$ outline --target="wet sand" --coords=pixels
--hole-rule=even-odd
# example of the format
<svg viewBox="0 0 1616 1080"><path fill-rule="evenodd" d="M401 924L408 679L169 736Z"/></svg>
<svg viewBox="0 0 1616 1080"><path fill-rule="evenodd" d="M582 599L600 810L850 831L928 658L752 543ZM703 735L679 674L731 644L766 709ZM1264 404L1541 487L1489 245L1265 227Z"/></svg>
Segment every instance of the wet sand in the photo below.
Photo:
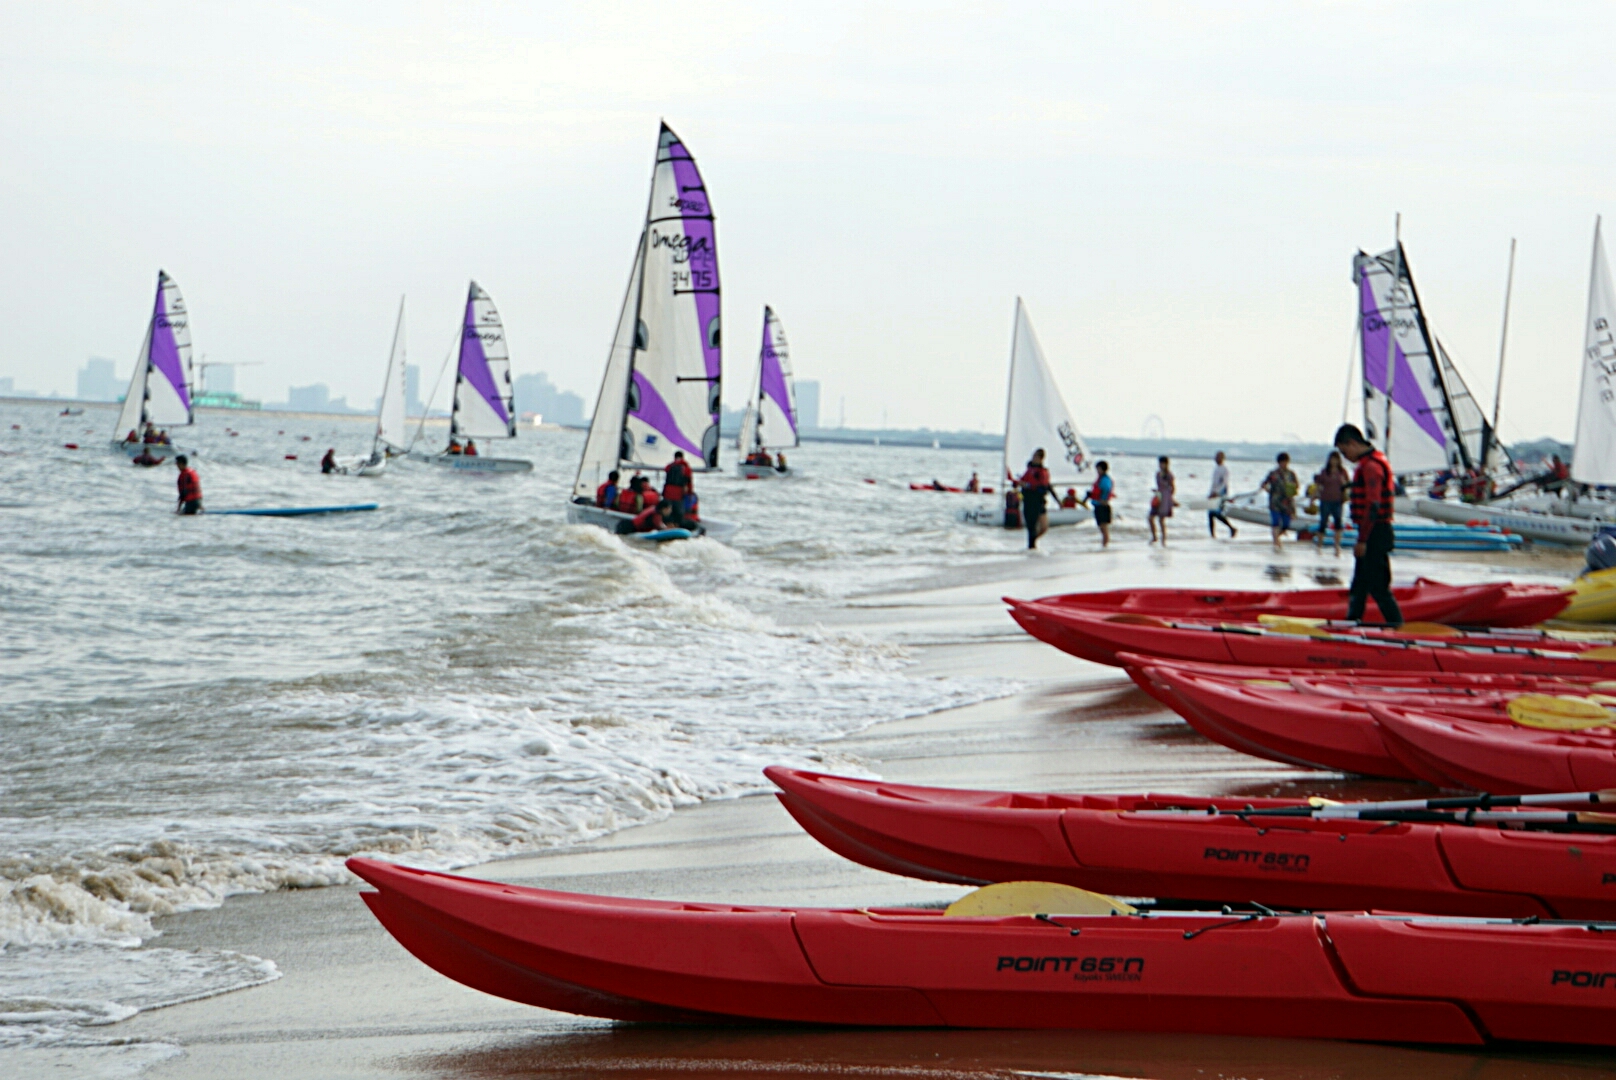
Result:
<svg viewBox="0 0 1616 1080"><path fill-rule="evenodd" d="M830 1030L749 1027L689 1029L586 1020L510 1003L461 987L410 958L373 920L351 887L237 898L220 909L165 919L157 946L234 949L275 960L284 976L268 985L146 1013L106 1031L117 1038L178 1044L185 1052L151 1068L150 1077L728 1077L752 1076L939 1077L1034 1075L1188 1078L1473 1077L1485 1079L1616 1076L1616 1056L1595 1053L1529 1054L1456 1052L1307 1041L1057 1032ZM986 564L970 583L931 581L813 615L815 622L909 645L918 657L915 675L1013 675L1028 687L1011 698L880 725L830 746L826 770L864 768L894 780L943 785L1055 790L1391 795L1419 790L1416 785L1347 780L1247 758L1207 742L1134 688L1122 673L1073 659L1027 638L1005 617L998 597L1142 583L1213 582L1229 587L1301 586L1350 571L1350 561L1300 550L1275 558L1261 544L1214 545L1192 541L1166 554L1133 543L1108 553L1009 559ZM887 875L840 860L803 835L771 796L705 804L587 845L482 865L466 873L526 885L654 898L830 906L938 904L964 890ZM1498 573L1495 566L1404 559L1397 571L1472 580ZM1512 564L1518 577L1565 571L1556 557Z"/></svg>

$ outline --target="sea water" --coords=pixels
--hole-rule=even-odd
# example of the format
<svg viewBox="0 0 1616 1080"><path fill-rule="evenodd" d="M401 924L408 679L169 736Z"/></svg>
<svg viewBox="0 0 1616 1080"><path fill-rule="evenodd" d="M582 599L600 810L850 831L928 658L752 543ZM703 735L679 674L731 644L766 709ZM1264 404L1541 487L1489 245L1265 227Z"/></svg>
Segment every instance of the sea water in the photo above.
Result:
<svg viewBox="0 0 1616 1080"><path fill-rule="evenodd" d="M275 979L270 959L163 948L154 917L218 905L234 894L346 883L345 857L365 853L438 869L575 842L664 817L680 806L762 790L765 764L837 765L837 739L871 724L1013 692L1012 680L913 675L901 644L817 628L814 614L914 580L968 573L985 562L1025 558L1023 533L958 524L955 513L991 500L908 490L909 480L962 484L974 469L992 484L997 453L809 444L789 453L795 476L751 483L724 473L697 477L705 515L745 526L729 545L703 539L651 546L563 520L583 433L525 430L515 441L484 441L483 453L532 460L531 474L479 476L398 460L379 477L320 476L317 462L329 446L351 456L370 449L364 421L269 414L211 414L173 436L195 450L208 508L380 503L378 511L321 518L176 517L173 465L141 469L110 448L111 410L60 418L52 405L0 405L0 602L6 626L0 653L0 1051L101 1050L103 1072L131 1071L176 1049L122 1044L115 1024L138 1011ZM1139 544L1153 460L1116 461L1121 535ZM1098 545L1092 525L1053 534L1044 545L1070 551ZM1181 472L1181 498L1204 493L1205 463ZM1249 487L1264 468L1252 463L1236 470ZM442 444L440 426L425 429L422 446ZM1202 528L1199 514L1183 514L1179 527Z"/></svg>

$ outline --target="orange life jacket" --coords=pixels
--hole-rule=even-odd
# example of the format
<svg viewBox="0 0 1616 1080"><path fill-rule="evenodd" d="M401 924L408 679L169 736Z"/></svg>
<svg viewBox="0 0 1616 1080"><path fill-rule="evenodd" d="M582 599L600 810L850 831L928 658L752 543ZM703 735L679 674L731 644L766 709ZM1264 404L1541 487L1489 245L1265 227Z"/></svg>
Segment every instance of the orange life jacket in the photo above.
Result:
<svg viewBox="0 0 1616 1080"><path fill-rule="evenodd" d="M177 482L179 497L182 502L188 502L199 501L202 497L201 485L197 473L189 467L179 470Z"/></svg>

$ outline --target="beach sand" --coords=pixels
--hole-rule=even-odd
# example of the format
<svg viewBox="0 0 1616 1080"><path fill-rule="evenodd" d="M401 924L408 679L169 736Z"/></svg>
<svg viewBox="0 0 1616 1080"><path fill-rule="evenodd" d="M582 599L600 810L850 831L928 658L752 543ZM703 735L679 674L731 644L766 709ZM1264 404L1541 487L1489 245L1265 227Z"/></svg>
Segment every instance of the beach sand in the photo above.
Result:
<svg viewBox="0 0 1616 1080"><path fill-rule="evenodd" d="M1307 1041L1068 1032L829 1030L752 1027L688 1029L587 1020L506 1002L457 985L409 957L370 916L353 886L235 898L219 909L165 918L157 946L238 950L274 960L284 977L267 985L142 1014L116 1027L115 1037L183 1047L145 1074L154 1078L610 1077L942 1077L1035 1075L1185 1078L1469 1077L1480 1078L1616 1077L1616 1058L1601 1054L1485 1054ZM1133 545L1107 553L1007 559L986 563L970 582L932 581L812 615L813 621L910 646L917 675L1013 676L1027 684L1015 697L879 725L827 747L826 770L863 768L893 780L940 785L1056 790L1390 795L1418 790L1411 785L1345 780L1241 756L1205 741L1137 690L1121 672L1079 661L1025 637L1004 614L998 597L1142 583L1213 582L1229 587L1300 586L1350 573L1350 562L1298 549L1276 558L1261 544L1210 545L1202 541L1165 553ZM771 796L704 804L586 845L486 864L465 873L519 884L632 896L746 903L841 906L940 904L963 894L960 888L895 877L847 863L806 837ZM1497 571L1491 566L1404 559L1397 572L1473 580ZM1558 556L1533 569L1565 574Z"/></svg>

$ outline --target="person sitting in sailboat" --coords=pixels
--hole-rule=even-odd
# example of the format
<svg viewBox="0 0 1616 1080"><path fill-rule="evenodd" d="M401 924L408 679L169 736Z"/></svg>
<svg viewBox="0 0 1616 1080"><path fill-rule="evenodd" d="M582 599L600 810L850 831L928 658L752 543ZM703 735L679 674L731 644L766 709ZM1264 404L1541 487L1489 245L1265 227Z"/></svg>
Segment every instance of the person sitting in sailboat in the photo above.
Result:
<svg viewBox="0 0 1616 1080"><path fill-rule="evenodd" d="M655 494L648 489L648 481L644 476L638 474L631 478L628 488L619 493L616 510L636 516L655 502Z"/></svg>
<svg viewBox="0 0 1616 1080"><path fill-rule="evenodd" d="M1061 508L1066 509L1075 509L1079 504L1079 499L1077 494L1075 488L1069 488L1060 503Z"/></svg>
<svg viewBox="0 0 1616 1080"><path fill-rule="evenodd" d="M136 429L131 429L125 438L125 442L129 444L136 444L142 441L138 432Z"/></svg>
<svg viewBox="0 0 1616 1080"><path fill-rule="evenodd" d="M468 438L463 451L464 456L477 456L478 452L474 440Z"/></svg>
<svg viewBox="0 0 1616 1080"><path fill-rule="evenodd" d="M460 455L464 452L457 438L451 437L445 453L449 455Z"/></svg>
<svg viewBox="0 0 1616 1080"><path fill-rule="evenodd" d="M595 506L603 508L613 508L618 500L620 474L618 470L612 470L608 475L607 481L598 486L595 497Z"/></svg>

